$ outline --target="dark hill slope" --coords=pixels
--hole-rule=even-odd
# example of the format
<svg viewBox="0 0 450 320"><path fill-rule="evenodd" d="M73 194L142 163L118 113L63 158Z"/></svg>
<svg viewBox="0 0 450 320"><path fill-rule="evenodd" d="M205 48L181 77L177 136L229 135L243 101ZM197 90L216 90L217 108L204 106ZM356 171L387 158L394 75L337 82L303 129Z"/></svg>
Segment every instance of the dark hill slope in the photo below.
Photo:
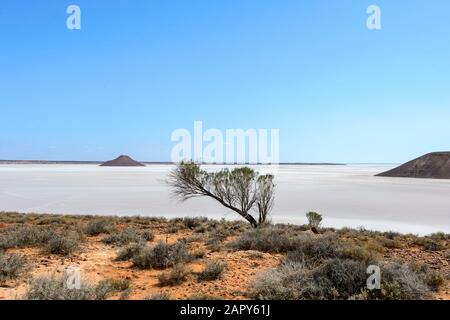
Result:
<svg viewBox="0 0 450 320"><path fill-rule="evenodd" d="M108 161L100 165L101 166L120 167L130 167L145 166L145 165L132 159L128 156L124 155L122 155L117 158L113 160Z"/></svg>
<svg viewBox="0 0 450 320"><path fill-rule="evenodd" d="M450 152L433 152L435 153L430 153L408 162L398 167L393 169L377 175L377 176L392 177L426 178L443 179L450 179Z"/></svg>

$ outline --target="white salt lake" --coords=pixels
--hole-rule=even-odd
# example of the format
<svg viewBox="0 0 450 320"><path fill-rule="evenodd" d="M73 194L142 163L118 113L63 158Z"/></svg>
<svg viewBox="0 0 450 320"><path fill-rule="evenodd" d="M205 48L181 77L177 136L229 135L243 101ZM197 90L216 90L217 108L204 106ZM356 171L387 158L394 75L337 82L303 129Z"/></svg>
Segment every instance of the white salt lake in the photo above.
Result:
<svg viewBox="0 0 450 320"><path fill-rule="evenodd" d="M306 222L305 213L309 211L316 211L324 215L323 226L363 228L385 231L389 230L423 235L439 231L450 233L450 180L409 179L401 178L375 177L375 174L392 168L392 166L370 165L356 165L334 166L282 165L275 171L276 193L275 206L272 212L272 221L287 223L302 224ZM143 168L123 168L101 167L94 165L73 165L1 164L0 169L0 211L8 211L45 213L159 216L167 217L202 216L219 219L238 219L237 214L222 207L213 200L200 198L181 203L171 197L171 190L165 181L169 172L174 166L161 164L153 164ZM266 166L254 166L261 173L269 172L274 169ZM218 166L205 166L206 169L215 170Z"/></svg>

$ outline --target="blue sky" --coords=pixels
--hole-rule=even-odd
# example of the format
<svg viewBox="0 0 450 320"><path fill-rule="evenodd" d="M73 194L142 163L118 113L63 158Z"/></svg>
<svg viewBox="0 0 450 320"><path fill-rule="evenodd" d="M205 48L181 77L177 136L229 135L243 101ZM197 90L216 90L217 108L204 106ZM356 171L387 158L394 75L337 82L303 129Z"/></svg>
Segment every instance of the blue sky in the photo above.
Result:
<svg viewBox="0 0 450 320"><path fill-rule="evenodd" d="M280 128L280 159L284 162L402 162L431 151L450 150L450 4L448 0L345 1L251 0L144 0L115 1L91 0L2 0L0 4L0 159L103 160L127 153L140 160L168 160L174 143L170 141L171 132L178 128L193 129L194 120L202 120L205 128ZM373 3L382 9L382 30L372 32L366 28L366 8ZM82 30L68 30L66 9L69 4L79 5L82 12Z"/></svg>

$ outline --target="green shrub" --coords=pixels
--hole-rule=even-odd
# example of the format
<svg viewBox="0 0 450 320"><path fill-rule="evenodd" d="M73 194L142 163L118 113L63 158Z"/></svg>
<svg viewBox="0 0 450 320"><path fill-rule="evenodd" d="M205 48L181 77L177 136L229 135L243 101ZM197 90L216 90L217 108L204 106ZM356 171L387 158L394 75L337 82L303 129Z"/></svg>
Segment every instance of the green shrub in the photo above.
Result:
<svg viewBox="0 0 450 320"><path fill-rule="evenodd" d="M430 296L429 288L423 281L418 274L406 265L397 263L381 264L381 273L382 277L381 286L381 290L375 291L374 292L379 294L378 298L389 300L411 300L428 299Z"/></svg>
<svg viewBox="0 0 450 320"><path fill-rule="evenodd" d="M171 298L169 293L165 292L160 292L162 293L157 293L150 296L146 298L144 299L146 300L170 300Z"/></svg>
<svg viewBox="0 0 450 320"><path fill-rule="evenodd" d="M49 276L44 276L33 279L30 284L23 298L26 300L103 300L113 293L110 287L103 284L96 286L86 283L82 281L79 289L71 289L67 287L66 282L67 278L64 276L58 276L53 275Z"/></svg>
<svg viewBox="0 0 450 320"><path fill-rule="evenodd" d="M99 282L97 286L97 291L99 291L99 288L105 287L107 289L105 290L100 290L109 292L112 291L119 292L128 290L130 287L131 281L128 279L115 279L109 278L111 279L106 279Z"/></svg>
<svg viewBox="0 0 450 320"><path fill-rule="evenodd" d="M308 220L308 223L310 227L319 228L320 225L322 221L322 215L316 212L309 212L305 214Z"/></svg>
<svg viewBox="0 0 450 320"><path fill-rule="evenodd" d="M134 242L150 241L154 239L154 234L149 231L143 231L133 228L127 228L119 232L110 233L103 238L102 241L107 244L124 245Z"/></svg>
<svg viewBox="0 0 450 320"><path fill-rule="evenodd" d="M438 251L443 249L443 247L439 242L438 240L429 239L427 238L424 243L424 249L430 251Z"/></svg>
<svg viewBox="0 0 450 320"><path fill-rule="evenodd" d="M428 287L434 291L438 291L441 286L444 285L445 281L445 277L439 272L434 270L427 270L422 276L422 278L424 282Z"/></svg>
<svg viewBox="0 0 450 320"><path fill-rule="evenodd" d="M14 227L7 230L1 235L0 240L0 248L6 249L11 248L22 248L36 246L41 246L46 244L55 234L53 229L47 227L25 226L17 226L19 227Z"/></svg>
<svg viewBox="0 0 450 320"><path fill-rule="evenodd" d="M208 262L204 270L198 274L197 278L199 282L206 281L211 281L219 279L222 275L225 269L227 264L223 262L213 261L212 262Z"/></svg>
<svg viewBox="0 0 450 320"><path fill-rule="evenodd" d="M163 272L158 276L159 286L171 286L180 284L185 281L187 276L190 272L190 270L184 266L180 264L178 264L174 266L172 270L165 272Z"/></svg>
<svg viewBox="0 0 450 320"><path fill-rule="evenodd" d="M167 244L163 242L159 242L158 244L152 247L146 247L142 249L139 253L132 258L133 265L141 269L161 269L176 265L176 264L188 261L192 258L191 257L186 248L185 244L178 242L171 244Z"/></svg>
<svg viewBox="0 0 450 320"><path fill-rule="evenodd" d="M26 270L26 262L23 257L16 254L9 254L5 253L0 250L0 283L6 280L13 279L17 278L22 272Z"/></svg>
<svg viewBox="0 0 450 320"><path fill-rule="evenodd" d="M79 240L76 234L72 233L67 234L54 234L48 241L46 248L47 252L52 254L69 255L76 251L80 249Z"/></svg>
<svg viewBox="0 0 450 320"><path fill-rule="evenodd" d="M205 257L206 255L206 251L203 249L198 249L192 252L192 257L195 259L201 259Z"/></svg>
<svg viewBox="0 0 450 320"><path fill-rule="evenodd" d="M127 261L132 259L136 256L138 256L146 247L147 246L143 243L133 243L123 248L119 251L117 257L114 259L117 261Z"/></svg>
<svg viewBox="0 0 450 320"><path fill-rule="evenodd" d="M187 217L183 218L182 222L185 227L192 230L203 225L208 219L203 217Z"/></svg>
<svg viewBox="0 0 450 320"><path fill-rule="evenodd" d="M347 259L332 259L326 261L320 266L311 270L303 264L299 262L288 262L276 269L259 275L253 282L251 286L250 297L258 299L295 300L311 299L315 300L320 299L346 299L356 292L359 292L366 284L366 269L364 263Z"/></svg>
<svg viewBox="0 0 450 320"><path fill-rule="evenodd" d="M316 263L320 262L326 259L336 258L342 255L342 251L343 249L337 236L337 235L331 233L315 238L310 236L304 235L296 239L295 245L293 246L293 250L288 252L286 256L286 261Z"/></svg>
<svg viewBox="0 0 450 320"><path fill-rule="evenodd" d="M90 236L94 236L98 235L102 233L110 233L114 231L115 227L112 221L104 219L97 219L91 221L87 223L84 229L85 234L89 235Z"/></svg>
<svg viewBox="0 0 450 320"><path fill-rule="evenodd" d="M244 232L235 240L229 245L236 250L252 250L275 253L281 253L294 250L298 242L298 238L291 233L284 230L276 226L270 226L270 227L251 229Z"/></svg>
<svg viewBox="0 0 450 320"><path fill-rule="evenodd" d="M434 240L450 240L450 234L447 234L443 232L436 232L438 233L434 233L430 235L430 238Z"/></svg>

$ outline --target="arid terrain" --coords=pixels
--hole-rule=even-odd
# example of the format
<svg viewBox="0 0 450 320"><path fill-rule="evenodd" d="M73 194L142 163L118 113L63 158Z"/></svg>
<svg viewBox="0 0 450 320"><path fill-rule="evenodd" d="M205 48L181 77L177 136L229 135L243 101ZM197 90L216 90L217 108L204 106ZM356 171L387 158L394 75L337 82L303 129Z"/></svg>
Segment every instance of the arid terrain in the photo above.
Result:
<svg viewBox="0 0 450 320"><path fill-rule="evenodd" d="M242 221L218 221L201 218L172 219L143 217L107 217L25 214L2 212L0 216L0 299L260 299L450 299L450 235L436 234L426 237L348 229L320 229L320 234L313 234L308 226L280 225L268 225L255 230ZM67 267L78 267L81 275L83 292L78 295L64 291L63 280ZM380 265L382 272L381 289L371 293L365 289L366 278L365 269L368 264Z"/></svg>

